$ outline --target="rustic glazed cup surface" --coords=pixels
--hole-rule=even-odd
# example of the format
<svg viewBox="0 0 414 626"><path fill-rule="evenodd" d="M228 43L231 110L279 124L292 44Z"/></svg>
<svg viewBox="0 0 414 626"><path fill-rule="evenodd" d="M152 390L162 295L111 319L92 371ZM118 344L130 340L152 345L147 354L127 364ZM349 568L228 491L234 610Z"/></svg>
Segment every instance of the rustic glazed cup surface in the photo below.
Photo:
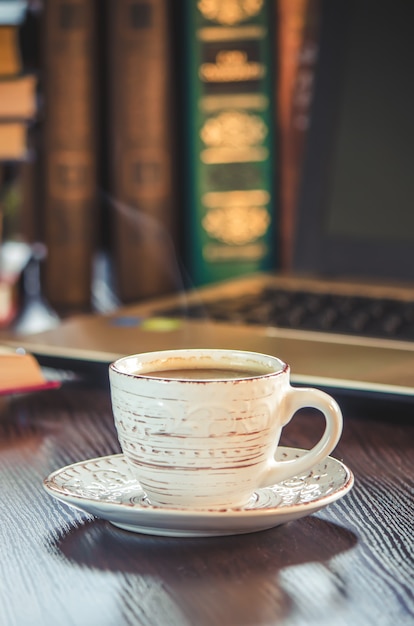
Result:
<svg viewBox="0 0 414 626"><path fill-rule="evenodd" d="M337 403L327 394L316 389L291 387L289 380L289 366L275 357L252 352L231 350L193 349L155 352L127 356L110 365L109 371L113 412L121 448L130 467L152 504L167 507L201 509L242 507L248 502L255 490L303 473L330 454L338 441L342 430L342 415ZM312 406L325 414L326 430L318 443L301 458L278 463L274 458L283 426L288 423L298 409Z"/></svg>

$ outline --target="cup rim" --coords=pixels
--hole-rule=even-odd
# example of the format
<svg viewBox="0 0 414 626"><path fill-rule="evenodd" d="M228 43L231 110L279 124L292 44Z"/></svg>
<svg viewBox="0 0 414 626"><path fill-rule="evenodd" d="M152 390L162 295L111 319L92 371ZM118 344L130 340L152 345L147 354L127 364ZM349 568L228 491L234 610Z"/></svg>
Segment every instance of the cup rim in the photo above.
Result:
<svg viewBox="0 0 414 626"><path fill-rule="evenodd" d="M122 356L114 361L109 366L109 370L113 372L133 379L144 380L148 380L160 382L190 382L197 383L201 382L206 383L232 381L240 382L279 376L289 371L289 365L281 359L272 355L246 350L215 348L181 348L165 350L150 351ZM233 353L238 357L242 356L256 358L259 356L262 364L266 360L279 365L279 369L248 377L211 378L207 379L197 378L177 378L157 376L148 376L144 371L140 373L128 371L121 365L135 359L135 364L140 358L147 357L149 363L164 358L175 356L179 357L182 355L188 357L196 353L215 354ZM257 359L254 364L259 365Z"/></svg>

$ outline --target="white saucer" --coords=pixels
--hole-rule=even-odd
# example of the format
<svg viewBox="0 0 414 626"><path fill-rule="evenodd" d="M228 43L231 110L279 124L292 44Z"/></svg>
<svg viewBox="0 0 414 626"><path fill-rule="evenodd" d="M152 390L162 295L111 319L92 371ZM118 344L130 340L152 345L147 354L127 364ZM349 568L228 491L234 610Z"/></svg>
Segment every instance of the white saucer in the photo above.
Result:
<svg viewBox="0 0 414 626"><path fill-rule="evenodd" d="M354 480L352 472L341 462L331 457L318 464L306 475L302 475L256 492L247 506L241 509L211 510L198 510L156 507L150 504L138 482L130 475L128 466L122 454L117 454L76 463L55 471L44 480L44 487L48 493L61 501L98 517L102 518L123 529L152 535L198 537L240 534L268 529L315 512L345 495L352 487ZM278 456L279 460L288 460L302 455L305 451L300 449L279 447Z"/></svg>

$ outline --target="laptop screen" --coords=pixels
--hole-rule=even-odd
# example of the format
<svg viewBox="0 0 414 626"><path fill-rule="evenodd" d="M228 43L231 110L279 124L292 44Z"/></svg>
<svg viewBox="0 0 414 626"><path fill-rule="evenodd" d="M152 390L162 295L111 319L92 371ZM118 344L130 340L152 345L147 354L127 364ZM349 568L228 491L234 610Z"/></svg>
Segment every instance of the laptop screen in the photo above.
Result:
<svg viewBox="0 0 414 626"><path fill-rule="evenodd" d="M322 6L319 52L317 65L297 217L297 234L295 246L295 270L320 274L409 280L414 279L414 100L414 38L412 34L414 19L414 3L401 0L324 0Z"/></svg>

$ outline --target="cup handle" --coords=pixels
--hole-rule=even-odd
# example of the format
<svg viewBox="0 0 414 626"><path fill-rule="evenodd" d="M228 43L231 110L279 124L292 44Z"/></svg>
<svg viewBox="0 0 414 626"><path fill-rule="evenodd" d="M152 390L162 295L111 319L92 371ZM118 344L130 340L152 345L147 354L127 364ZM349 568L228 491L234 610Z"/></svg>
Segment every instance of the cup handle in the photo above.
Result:
<svg viewBox="0 0 414 626"><path fill-rule="evenodd" d="M342 432L343 420L341 411L336 401L328 394L318 389L289 387L280 409L286 415L282 420L283 426L287 424L298 410L302 408L311 407L321 411L325 418L326 425L324 433L318 443L312 448L299 458L286 461L277 461L271 458L267 468L261 478L260 487L269 486L308 471L316 464L328 456L335 447L338 442Z"/></svg>

